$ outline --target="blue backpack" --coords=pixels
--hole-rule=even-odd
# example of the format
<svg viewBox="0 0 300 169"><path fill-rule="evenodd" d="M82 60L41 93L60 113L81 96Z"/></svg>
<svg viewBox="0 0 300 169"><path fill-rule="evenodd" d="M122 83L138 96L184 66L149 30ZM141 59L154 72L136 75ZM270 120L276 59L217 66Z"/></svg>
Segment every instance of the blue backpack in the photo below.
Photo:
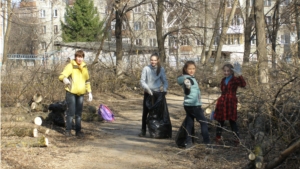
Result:
<svg viewBox="0 0 300 169"><path fill-rule="evenodd" d="M98 111L98 115L102 117L105 121L112 122L116 119L114 119L114 115L113 113L106 105L100 104Z"/></svg>

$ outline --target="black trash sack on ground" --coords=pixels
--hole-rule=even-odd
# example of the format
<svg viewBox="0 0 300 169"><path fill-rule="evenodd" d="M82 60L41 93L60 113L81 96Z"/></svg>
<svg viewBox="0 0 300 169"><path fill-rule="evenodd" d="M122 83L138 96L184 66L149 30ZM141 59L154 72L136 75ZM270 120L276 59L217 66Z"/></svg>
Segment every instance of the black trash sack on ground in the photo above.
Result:
<svg viewBox="0 0 300 169"><path fill-rule="evenodd" d="M175 142L177 146L181 148L184 147L185 147L185 142L188 135L186 128L186 118L185 118L182 123L182 124L179 129L175 137ZM192 130L191 136L192 134L192 141L194 144L194 137L195 135L194 124Z"/></svg>
<svg viewBox="0 0 300 169"><path fill-rule="evenodd" d="M50 104L48 108L51 112L48 114L48 118L47 118L48 120L54 122L52 123L58 126L65 127L66 123L65 125L65 112L67 109L67 105L65 101L61 101L63 102L57 102Z"/></svg>
<svg viewBox="0 0 300 169"><path fill-rule="evenodd" d="M170 119L169 113L165 96L166 92L153 92L153 96L149 95L146 99L146 105L149 110L149 114L147 118L147 122L148 130L150 134L150 137L155 138L171 138L172 136L172 127Z"/></svg>

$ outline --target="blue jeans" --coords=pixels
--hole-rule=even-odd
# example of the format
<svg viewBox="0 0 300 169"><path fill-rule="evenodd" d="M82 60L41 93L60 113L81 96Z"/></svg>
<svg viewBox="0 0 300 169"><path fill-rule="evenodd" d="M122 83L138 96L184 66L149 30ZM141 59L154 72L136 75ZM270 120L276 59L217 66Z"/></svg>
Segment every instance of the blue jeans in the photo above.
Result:
<svg viewBox="0 0 300 169"><path fill-rule="evenodd" d="M186 112L186 126L185 126L188 133L188 135L186 139L186 143L192 143L192 136L191 138L192 129L194 125L194 117L200 123L201 127L201 132L203 139L203 140L205 144L209 144L210 142L210 140L208 130L207 122L202 110L201 106L184 106L184 108Z"/></svg>
<svg viewBox="0 0 300 169"><path fill-rule="evenodd" d="M83 101L84 95L81 95L79 96L75 94L73 94L67 91L66 94L67 109L66 118L66 129L67 131L71 131L72 127L72 123L74 115L75 115L75 128L76 132L82 131L81 130L81 118L83 107Z"/></svg>

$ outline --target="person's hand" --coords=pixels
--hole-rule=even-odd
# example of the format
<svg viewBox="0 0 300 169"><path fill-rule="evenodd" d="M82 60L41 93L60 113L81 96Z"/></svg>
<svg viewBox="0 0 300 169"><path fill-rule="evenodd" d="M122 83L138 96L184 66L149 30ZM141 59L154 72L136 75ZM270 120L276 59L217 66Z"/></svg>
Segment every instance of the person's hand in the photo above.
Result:
<svg viewBox="0 0 300 169"><path fill-rule="evenodd" d="M184 82L185 85L187 89L190 89L191 85L191 83L189 79L185 79Z"/></svg>
<svg viewBox="0 0 300 169"><path fill-rule="evenodd" d="M91 102L93 98L92 95L91 91L88 95L88 101Z"/></svg>
<svg viewBox="0 0 300 169"><path fill-rule="evenodd" d="M147 88L149 89L146 90L148 94L152 96L153 94L151 90L152 89Z"/></svg>
<svg viewBox="0 0 300 169"><path fill-rule="evenodd" d="M237 62L235 62L233 66L235 67L232 69L234 72L235 73L239 76L242 75L242 72L240 64Z"/></svg>
<svg viewBox="0 0 300 169"><path fill-rule="evenodd" d="M71 84L70 80L68 78L64 78L63 81L64 84L67 85Z"/></svg>

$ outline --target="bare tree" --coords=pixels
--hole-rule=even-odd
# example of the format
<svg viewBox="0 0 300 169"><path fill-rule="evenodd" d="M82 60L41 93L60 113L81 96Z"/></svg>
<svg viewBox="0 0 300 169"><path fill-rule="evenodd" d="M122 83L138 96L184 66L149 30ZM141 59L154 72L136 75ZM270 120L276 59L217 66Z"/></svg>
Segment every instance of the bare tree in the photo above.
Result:
<svg viewBox="0 0 300 169"><path fill-rule="evenodd" d="M249 63L249 59L251 48L251 39L254 37L252 36L251 35L253 31L253 29L254 23L253 25L254 17L253 19L254 13L254 8L251 8L251 10L249 14L250 5L250 1L246 1L246 7L245 22L244 26L245 24L244 39L245 37L244 46L244 52L243 63Z"/></svg>
<svg viewBox="0 0 300 169"><path fill-rule="evenodd" d="M296 41L298 45L296 46L298 46L298 50L297 55L298 53L298 59L300 59L300 0L294 0L294 6L296 14L296 20L295 18L296 22L297 37L297 41Z"/></svg>
<svg viewBox="0 0 300 169"><path fill-rule="evenodd" d="M258 62L259 74L259 82L263 84L269 83L268 82L268 60L266 48L265 31L265 27L264 8L264 3L265 2L256 0L254 5L255 11L255 26L257 41L256 45L257 51Z"/></svg>
<svg viewBox="0 0 300 169"><path fill-rule="evenodd" d="M204 5L205 6L204 9L205 16L204 25L204 35L203 37L205 41L206 41L207 37L207 28L208 24L207 26L208 18L208 0L205 0ZM201 63L203 64L205 63L207 58L206 59L205 54L206 46L207 46L206 43L207 42L205 42L204 42L201 55Z"/></svg>
<svg viewBox="0 0 300 169"><path fill-rule="evenodd" d="M234 2L228 18L226 24L222 27L222 31L221 34L220 39L217 50L217 53L214 64L214 71L216 71L217 70L220 63L222 48L223 45L226 39L226 34L229 27L231 23L236 10L238 4L238 0L234 0ZM227 13L224 13L224 17L226 14ZM225 18L224 21L225 23Z"/></svg>
<svg viewBox="0 0 300 169"><path fill-rule="evenodd" d="M6 69L7 56L8 52L8 48L9 44L8 44L11 28L11 20L13 12L12 9L12 2L11 0L7 0L7 4L6 9L7 9L4 13L4 20L6 20L7 25L4 26L5 31L4 40L3 56L2 65L2 70L4 74ZM7 13L7 19L6 16L6 11Z"/></svg>

